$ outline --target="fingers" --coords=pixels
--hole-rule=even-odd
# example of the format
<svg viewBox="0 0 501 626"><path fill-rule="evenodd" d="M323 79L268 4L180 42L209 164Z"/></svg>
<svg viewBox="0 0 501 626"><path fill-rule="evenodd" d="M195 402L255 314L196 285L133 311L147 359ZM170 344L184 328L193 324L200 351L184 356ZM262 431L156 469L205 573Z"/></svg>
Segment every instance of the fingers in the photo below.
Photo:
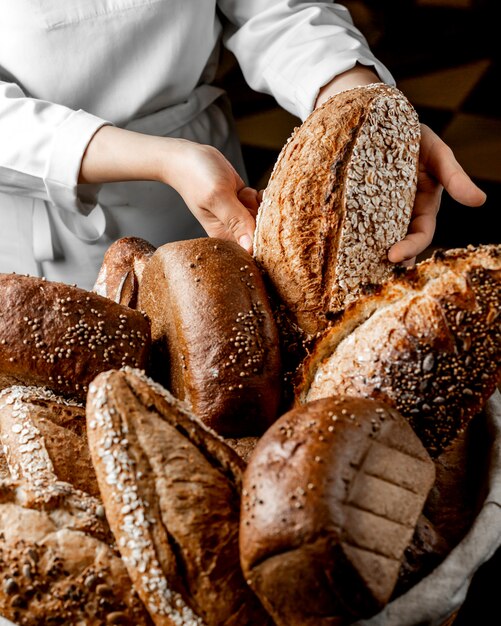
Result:
<svg viewBox="0 0 501 626"><path fill-rule="evenodd" d="M439 209L443 187L425 175L426 182L417 190L413 212L407 235L404 239L394 244L390 249L388 253L388 258L391 262L396 263L412 260L429 246L433 238L436 226L436 217Z"/></svg>
<svg viewBox="0 0 501 626"><path fill-rule="evenodd" d="M457 161L451 149L426 125L421 125L421 141L420 166L446 189L449 194L457 201L467 206L480 206L486 201L486 195L469 177Z"/></svg>

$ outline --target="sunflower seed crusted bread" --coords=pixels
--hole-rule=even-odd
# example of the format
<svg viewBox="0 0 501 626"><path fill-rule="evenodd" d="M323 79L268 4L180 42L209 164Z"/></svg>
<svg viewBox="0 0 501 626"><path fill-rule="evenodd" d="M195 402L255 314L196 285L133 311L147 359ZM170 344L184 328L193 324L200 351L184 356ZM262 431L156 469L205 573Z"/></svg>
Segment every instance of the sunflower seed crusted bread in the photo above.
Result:
<svg viewBox="0 0 501 626"><path fill-rule="evenodd" d="M279 155L258 213L254 242L254 256L269 278L279 300L287 306L291 321L311 336L326 327L330 314L339 310L357 297L363 283L379 283L389 277L391 265L387 259L388 248L406 235L415 198L420 136L418 118L412 106L398 89L382 84L374 84L341 92L313 112L291 137Z"/></svg>
<svg viewBox="0 0 501 626"><path fill-rule="evenodd" d="M311 354L303 364L298 376L296 400L301 403L328 396L342 394L380 399L395 407L406 417L434 458L449 445L475 414L479 412L501 381L501 245L485 245L441 252L390 280L372 295L362 298L348 307L338 321L318 339Z"/></svg>

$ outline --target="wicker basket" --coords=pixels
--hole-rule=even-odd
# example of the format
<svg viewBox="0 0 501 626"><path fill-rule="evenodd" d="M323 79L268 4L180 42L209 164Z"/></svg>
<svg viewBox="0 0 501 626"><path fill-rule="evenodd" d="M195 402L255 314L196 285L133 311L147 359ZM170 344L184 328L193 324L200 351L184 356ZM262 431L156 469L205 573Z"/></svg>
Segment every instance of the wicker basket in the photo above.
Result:
<svg viewBox="0 0 501 626"><path fill-rule="evenodd" d="M491 436L491 444L487 492L484 502L469 532L434 571L408 591L387 605L381 612L369 619L356 622L353 626L451 626L466 597L472 578L481 565L490 559L501 545L501 393L497 391L488 401L484 414Z"/></svg>

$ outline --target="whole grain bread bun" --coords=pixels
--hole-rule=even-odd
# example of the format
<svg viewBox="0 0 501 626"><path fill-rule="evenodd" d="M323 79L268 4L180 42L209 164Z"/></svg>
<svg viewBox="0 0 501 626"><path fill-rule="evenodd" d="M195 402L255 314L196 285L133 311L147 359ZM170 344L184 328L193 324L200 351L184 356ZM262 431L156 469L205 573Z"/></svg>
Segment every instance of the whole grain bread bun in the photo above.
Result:
<svg viewBox="0 0 501 626"><path fill-rule="evenodd" d="M368 617L380 609L389 599L396 584L404 551L411 542L417 521L434 478L434 465L423 446L404 418L385 404L368 399L332 397L306 404L283 415L259 440L244 475L240 537L241 564L246 578L278 626L320 626L349 623L357 617Z"/></svg>
<svg viewBox="0 0 501 626"><path fill-rule="evenodd" d="M88 385L99 372L126 365L145 367L149 354L150 337L149 324L142 314L95 294L73 286L33 277L0 273L0 389L15 385L46 387L64 396L85 400Z"/></svg>
<svg viewBox="0 0 501 626"><path fill-rule="evenodd" d="M152 376L167 387L175 396L188 402L197 416L206 424L222 435L232 437L260 435L276 417L281 394L281 369L277 328L273 318L262 277L251 256L236 243L210 238L168 243L157 250L145 269L139 292L139 307L151 320L153 359Z"/></svg>
<svg viewBox="0 0 501 626"><path fill-rule="evenodd" d="M139 372L128 369L100 374L91 385L87 405L88 430L90 445L107 516L130 576L157 626L251 626L272 624L264 610L245 581L239 564L238 537L241 479L244 462L220 438L205 427L165 390Z"/></svg>
<svg viewBox="0 0 501 626"><path fill-rule="evenodd" d="M501 380L501 245L487 245L436 253L430 258L389 281L372 295L363 298L349 306L337 322L318 339L311 354L303 364L297 383L297 401L303 403L322 397L341 394L376 398L391 404L406 417L434 458L450 444L472 416L478 413Z"/></svg>
<svg viewBox="0 0 501 626"><path fill-rule="evenodd" d="M71 484L76 488L98 497L99 491L87 441L85 410L83 405L57 396L47 389L36 387L11 387L0 392L0 442L8 455L12 446L16 449L23 445L45 450L47 455L47 463L52 465L52 469L57 479ZM15 475L19 478L27 469L22 456L20 462L16 464Z"/></svg>
<svg viewBox="0 0 501 626"><path fill-rule="evenodd" d="M123 237L114 242L106 251L99 273L92 291L117 303L136 309L139 285L144 268L156 249L152 244L139 237Z"/></svg>
<svg viewBox="0 0 501 626"><path fill-rule="evenodd" d="M388 248L405 236L410 220L416 188L420 134L418 118L412 106L398 89L382 84L374 84L338 93L313 112L293 134L279 155L258 212L254 241L254 256L269 278L280 301L286 305L291 321L311 336L325 328L329 317L359 295L361 284L382 282L390 276L391 265L387 258Z"/></svg>
<svg viewBox="0 0 501 626"><path fill-rule="evenodd" d="M14 482L4 481L0 483L0 614L14 622L18 626L33 626L65 624L84 624L88 626L119 625L146 626L152 623L133 589L124 565L114 549L103 538L99 530L104 524L102 507L88 507L94 501L88 497L82 498L67 485L60 483L57 500L45 497L45 506L37 508L27 508L23 494L23 487Z"/></svg>

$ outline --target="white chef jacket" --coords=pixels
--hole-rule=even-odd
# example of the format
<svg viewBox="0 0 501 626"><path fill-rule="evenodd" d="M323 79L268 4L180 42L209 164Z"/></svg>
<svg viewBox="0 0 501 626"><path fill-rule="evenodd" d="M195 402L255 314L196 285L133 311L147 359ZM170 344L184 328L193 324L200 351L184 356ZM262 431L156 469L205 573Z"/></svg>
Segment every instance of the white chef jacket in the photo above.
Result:
<svg viewBox="0 0 501 626"><path fill-rule="evenodd" d="M336 75L359 63L373 66L384 82L394 83L387 69L375 59L344 7L330 1L262 0L1 0L0 5L0 271L27 273L91 288L106 249L114 239L128 235L141 236L157 246L169 241L205 234L174 190L158 182L115 183L98 186L78 184L81 159L91 138L106 123L153 135L181 137L217 146L243 174L241 156L222 90L212 86L221 40L234 53L251 88L273 95L281 106L303 119L312 111L319 89Z"/></svg>

